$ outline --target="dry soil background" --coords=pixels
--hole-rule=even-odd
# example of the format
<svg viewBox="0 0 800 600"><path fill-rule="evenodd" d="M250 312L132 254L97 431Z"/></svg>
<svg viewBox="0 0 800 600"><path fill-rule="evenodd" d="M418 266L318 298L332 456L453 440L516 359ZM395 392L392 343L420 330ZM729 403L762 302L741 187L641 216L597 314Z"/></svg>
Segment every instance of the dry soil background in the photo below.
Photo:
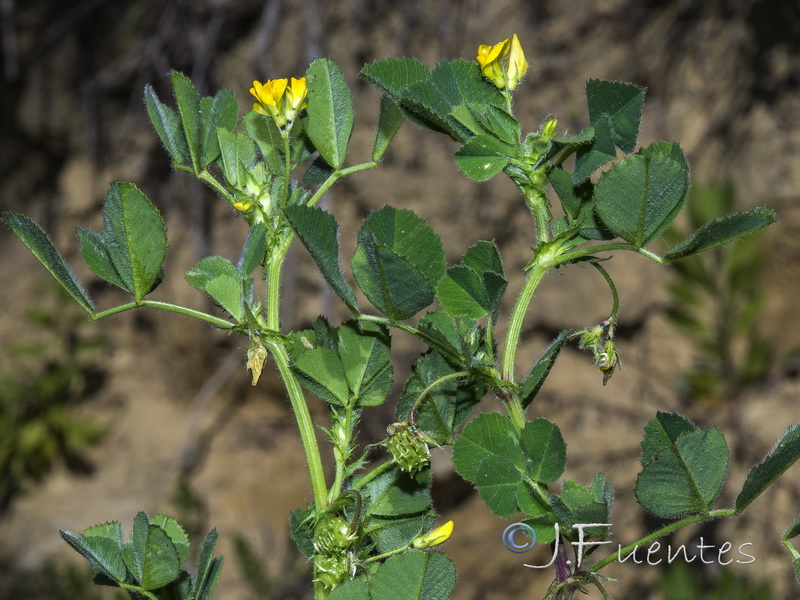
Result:
<svg viewBox="0 0 800 600"><path fill-rule="evenodd" d="M613 0L377 1L268 0L2 2L3 72L0 161L0 208L28 213L45 225L70 260L79 260L73 230L78 225L99 228L99 207L107 185L113 178L137 182L164 212L171 239L166 281L156 297L210 309L180 274L209 252L234 257L246 232L207 190L171 170L146 121L140 94L147 81L168 98L167 73L172 67L189 74L204 94L230 87L245 107L251 80L300 74L312 57L331 55L353 85L357 119L351 152L357 161L368 157L378 95L355 75L365 62L391 56L412 55L430 64L441 58L473 57L478 43L494 43L517 32L532 66L515 102L522 125L531 131L547 113L559 115L559 126L577 132L585 123L584 81L590 77L625 80L648 86L640 143L676 139L686 149L697 184L733 180L742 209L766 203L778 209L780 224L765 237L770 259L762 280L752 282L770 292L762 328L780 354L800 344L800 320L795 299L800 291L800 50L800 7L792 0ZM76 476L61 465L0 517L0 550L20 568L32 569L50 557L74 559L56 532L118 518L127 527L136 511L182 513L198 536L213 525L221 532L220 551L229 557L218 595L223 600L251 597L231 553L234 538L241 535L266 564L270 577L290 582L302 565L287 538L287 513L311 498L304 463L287 403L268 372L257 389L248 387L240 341L171 315L137 311L96 324L108 341L100 361L110 376L100 394L77 408L105 424L108 436L88 455L95 468L91 476ZM608 267L619 278L623 325L629 324L621 345L625 368L604 388L586 356L566 350L540 397L539 411L561 425L570 447L567 476L587 484L596 471L605 470L618 492L613 531L621 543L650 526L632 499L642 428L658 409L680 409L704 425L716 424L736 444L747 448L747 462L731 466L730 491L787 426L798 421L798 380L781 368L733 408L680 405L673 376L692 360L691 347L664 322L666 271L638 257L620 257ZM325 202L343 225L344 256L351 255L358 220L384 204L413 209L441 234L451 262L477 239L496 239L512 275L528 262L533 228L510 182L471 183L457 171L449 142L406 123L380 169L357 175L334 188ZM447 549L460 571L456 599L541 598L548 582L499 545L503 527L438 456L436 499L457 525ZM716 539L753 543L757 561L738 570L754 580L772 580L776 599L797 596L789 562L776 540L799 511L800 470L795 467L744 521L721 526ZM577 267L545 281L527 323L519 360L533 360L547 344L549 332L595 323L608 310L600 279ZM5 229L0 232L0 343L4 346L33 335L21 316L31 304L53 304L39 287L47 274ZM301 324L321 312L342 318L300 250L291 257L294 280L286 292L287 321ZM649 585L655 570L613 567L628 586L615 588L620 598L659 598ZM383 414L364 419L368 437L377 439L391 416ZM102 307L120 299L103 285L91 285ZM395 337L400 361L420 350ZM189 490L194 503L175 503L177 489ZM268 597L295 597L287 582ZM10 570L0 581L0 597L14 577ZM312 401L315 416L324 423L324 410ZM512 277L510 298L521 279Z"/></svg>

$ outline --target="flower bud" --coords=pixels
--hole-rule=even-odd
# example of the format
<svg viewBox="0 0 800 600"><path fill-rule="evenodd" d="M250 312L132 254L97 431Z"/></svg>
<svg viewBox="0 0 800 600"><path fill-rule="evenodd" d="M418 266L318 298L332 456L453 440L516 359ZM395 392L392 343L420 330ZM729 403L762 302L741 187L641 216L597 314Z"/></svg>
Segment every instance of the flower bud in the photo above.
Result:
<svg viewBox="0 0 800 600"><path fill-rule="evenodd" d="M508 64L506 74L506 84L509 91L513 91L517 86L519 82L525 75L528 69L528 63L526 59L517 35L515 33L511 39L508 60Z"/></svg>
<svg viewBox="0 0 800 600"><path fill-rule="evenodd" d="M443 525L417 538L412 543L413 548L421 549L436 546L445 542L450 538L454 528L454 522L451 520Z"/></svg>
<svg viewBox="0 0 800 600"><path fill-rule="evenodd" d="M541 138L546 141L550 140L554 134L557 126L558 120L554 117L550 117L541 125Z"/></svg>

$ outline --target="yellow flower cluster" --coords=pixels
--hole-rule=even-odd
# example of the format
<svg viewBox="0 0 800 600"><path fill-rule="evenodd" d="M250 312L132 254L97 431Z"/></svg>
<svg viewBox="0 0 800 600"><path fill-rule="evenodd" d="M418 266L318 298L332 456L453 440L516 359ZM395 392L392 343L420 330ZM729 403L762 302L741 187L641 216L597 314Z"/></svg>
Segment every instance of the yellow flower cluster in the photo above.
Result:
<svg viewBox="0 0 800 600"><path fill-rule="evenodd" d="M495 45L479 45L477 59L483 75L491 81L500 90L506 89L513 91L528 70L528 64L516 33L510 38Z"/></svg>
<svg viewBox="0 0 800 600"><path fill-rule="evenodd" d="M258 101L253 105L253 109L261 114L272 118L278 126L282 128L293 121L299 111L305 108L307 94L306 77L298 78L291 78L291 84L288 78L269 80L262 84L255 80L249 91Z"/></svg>

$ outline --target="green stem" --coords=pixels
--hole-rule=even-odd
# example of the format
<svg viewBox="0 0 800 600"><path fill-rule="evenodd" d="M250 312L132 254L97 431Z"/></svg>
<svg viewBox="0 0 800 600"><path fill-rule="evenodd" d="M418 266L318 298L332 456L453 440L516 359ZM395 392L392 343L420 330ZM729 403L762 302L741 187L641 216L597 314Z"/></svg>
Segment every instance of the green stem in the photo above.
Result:
<svg viewBox="0 0 800 600"><path fill-rule="evenodd" d="M195 172L194 168L178 164L174 164L176 170L187 172L192 174L202 181L206 183L211 187L231 204L234 202L234 198L217 179L206 170L203 170L198 173Z"/></svg>
<svg viewBox="0 0 800 600"><path fill-rule="evenodd" d="M617 289L612 279L607 271L597 262L590 263L598 270L605 279L609 286L613 299L612 310L610 314L609 321L612 325L615 323L619 307L619 298Z"/></svg>
<svg viewBox="0 0 800 600"><path fill-rule="evenodd" d="M392 321L387 318L378 316L361 314L356 316L357 320L368 321L378 323L388 327L393 327L402 331L418 339L444 356L458 363L464 363L464 358L455 352L449 347L421 330L409 325Z"/></svg>
<svg viewBox="0 0 800 600"><path fill-rule="evenodd" d="M383 473L391 468L396 464L394 459L390 459L375 467L361 478L354 482L350 489L358 490L361 489L371 481Z"/></svg>
<svg viewBox="0 0 800 600"><path fill-rule="evenodd" d="M324 181L313 195L307 202L308 206L315 206L328 190L341 178L354 173L376 167L378 163L374 161L370 161L335 171Z"/></svg>
<svg viewBox="0 0 800 600"><path fill-rule="evenodd" d="M439 378L426 387L420 394L415 401L409 414L409 418L414 425L416 425L415 418L415 413L422 401L433 388L451 379L468 376L470 375L470 371L460 371L445 375Z"/></svg>
<svg viewBox="0 0 800 600"><path fill-rule="evenodd" d="M284 167L284 183L280 205L281 209L286 208L291 179L290 128L288 129L280 129L281 137L283 138L285 162Z"/></svg>
<svg viewBox="0 0 800 600"><path fill-rule="evenodd" d="M327 505L327 488L325 476L313 421L301 387L290 366L289 356L283 341L278 338L268 338L266 344L275 361L285 385L298 426L306 457L316 507L319 511ZM267 329L280 332L280 286L281 274L286 254L294 236L287 234L282 243L268 259L267 280Z"/></svg>
<svg viewBox="0 0 800 600"><path fill-rule="evenodd" d="M351 448L353 433L355 426L353 422L353 407L348 405L345 409L344 425L339 427L347 433L347 439L342 441L334 439L335 475L334 481L328 493L328 501L329 503L339 497L344 479L344 475ZM332 433L335 425L332 423Z"/></svg>
<svg viewBox="0 0 800 600"><path fill-rule="evenodd" d="M600 252L604 252L616 250L625 250L637 252L659 264L666 264L663 258L656 254L643 248L639 248L627 242L615 242L613 243L597 244L562 254L558 259L558 263L562 264L580 259Z"/></svg>
<svg viewBox="0 0 800 600"><path fill-rule="evenodd" d="M724 517L736 516L737 512L733 509L719 509L706 513L693 515L672 523L644 537L613 554L604 558L593 565L589 569L590 572L596 572L613 562L623 558L635 551L639 546L649 544L654 541L670 534L686 526L697 522Z"/></svg>
<svg viewBox="0 0 800 600"><path fill-rule="evenodd" d="M796 561L800 560L800 551L798 551L788 539L783 539L782 542L791 555L794 560Z"/></svg>
<svg viewBox="0 0 800 600"><path fill-rule="evenodd" d="M534 263L528 274L521 291L512 311L503 347L503 353L501 370L503 379L512 383L514 382L514 371L516 352L526 314L535 292L542 280L551 268L551 264Z"/></svg>
<svg viewBox="0 0 800 600"><path fill-rule="evenodd" d="M157 596L148 591L144 590L139 586L123 583L125 582L117 582L118 586L123 589L128 590L151 600L158 600Z"/></svg>
<svg viewBox="0 0 800 600"><path fill-rule="evenodd" d="M543 192L538 189L526 189L525 194L526 202L532 211L534 216L537 232L537 238L539 246L550 241L550 233L548 228L548 224L551 220L551 216L547 200Z"/></svg>
<svg viewBox="0 0 800 600"><path fill-rule="evenodd" d="M118 314L133 309L141 307L150 307L168 311L192 317L223 329L233 329L235 325L226 320L203 312L178 305L160 301L148 300L142 300L138 302L132 302L105 310L92 315L92 320L97 320Z"/></svg>

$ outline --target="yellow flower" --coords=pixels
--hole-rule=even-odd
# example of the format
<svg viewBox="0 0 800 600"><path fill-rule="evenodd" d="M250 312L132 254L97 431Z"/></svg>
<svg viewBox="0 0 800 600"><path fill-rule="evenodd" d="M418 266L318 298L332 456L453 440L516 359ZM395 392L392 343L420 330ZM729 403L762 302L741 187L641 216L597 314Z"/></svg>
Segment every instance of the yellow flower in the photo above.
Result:
<svg viewBox="0 0 800 600"><path fill-rule="evenodd" d="M506 80L509 91L513 91L519 82L525 75L528 69L528 63L526 59L517 35L515 33L511 39Z"/></svg>
<svg viewBox="0 0 800 600"><path fill-rule="evenodd" d="M517 35L513 36L493 46L489 45L479 45L476 59L481 69L482 74L488 79L499 89L513 91L527 71L528 64Z"/></svg>
<svg viewBox="0 0 800 600"><path fill-rule="evenodd" d="M499 89L504 89L506 85L505 74L500 61L509 54L510 39L507 39L493 46L487 45L480 45L478 48L478 54L476 58L481 69L482 74L495 84Z"/></svg>
<svg viewBox="0 0 800 600"><path fill-rule="evenodd" d="M263 84L257 81L253 81L253 87L250 88L250 92L257 100L253 107L258 113L275 118L280 115L282 99L288 84L288 79L284 79L268 80Z"/></svg>
<svg viewBox="0 0 800 600"><path fill-rule="evenodd" d="M239 200L233 203L234 208L240 212L246 214L253 210L254 204L251 199L242 199L244 200Z"/></svg>
<svg viewBox="0 0 800 600"><path fill-rule="evenodd" d="M308 91L306 84L306 78L303 77L299 79L291 78L291 83L286 92L286 96L288 105L295 113L304 108L307 104L306 99Z"/></svg>
<svg viewBox="0 0 800 600"><path fill-rule="evenodd" d="M454 528L454 522L451 520L438 528L431 531L415 539L412 543L412 547L419 549L431 547L444 543L450 538Z"/></svg>

